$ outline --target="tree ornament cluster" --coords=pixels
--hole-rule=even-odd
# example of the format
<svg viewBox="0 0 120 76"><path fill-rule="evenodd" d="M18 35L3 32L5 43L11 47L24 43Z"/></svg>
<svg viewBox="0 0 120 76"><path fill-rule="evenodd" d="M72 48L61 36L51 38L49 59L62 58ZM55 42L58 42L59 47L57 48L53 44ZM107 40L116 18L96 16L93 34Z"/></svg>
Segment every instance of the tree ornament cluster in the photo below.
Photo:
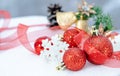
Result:
<svg viewBox="0 0 120 76"><path fill-rule="evenodd" d="M106 35L106 33L112 30L113 26L112 25L112 21L109 15L104 15L102 9L96 6L89 5L88 3L83 0L82 1L82 5L79 6L79 11L77 12L64 12L60 9L63 8L58 4L50 4L52 5L48 6L48 10L49 14L48 19L50 21L51 25L49 25L50 27L58 25L65 29L64 33L60 35L56 35L50 38L46 37L44 37L37 39L34 45L36 53L39 54L40 54L45 57L47 61L53 61L53 62L57 61L57 63L62 63L56 67L58 71L59 70L66 68L72 71L78 71L82 69L85 65L87 60L91 63L98 65L103 65L110 62L111 59L119 60L120 58L120 52L114 52L113 50L113 46L111 42L108 38L113 36L111 32L108 34L110 35ZM85 26L83 29L76 26L75 28L69 28L71 25L77 22L79 22L79 24L77 25L84 26L86 25L86 28L88 28L86 24L86 22L89 18L93 18L93 19L95 22L91 28L92 29L85 30ZM82 22L86 21L85 22L85 23ZM56 19L57 17L57 21ZM58 24L57 22L58 20ZM113 62L115 62L114 60ZM120 64L119 62L118 64Z"/></svg>
<svg viewBox="0 0 120 76"><path fill-rule="evenodd" d="M90 5L84 0L82 0L82 6L81 4L78 8L78 13L77 11L76 16L77 20L81 20L79 19L84 20L88 20L89 18L93 18L93 19L95 23L93 24L95 27L95 29L99 31L99 29L102 29L100 28L102 24L103 28L102 26L104 34L107 32L111 31L113 29L112 20L110 16L111 15L105 14L104 14L101 8L97 6Z"/></svg>

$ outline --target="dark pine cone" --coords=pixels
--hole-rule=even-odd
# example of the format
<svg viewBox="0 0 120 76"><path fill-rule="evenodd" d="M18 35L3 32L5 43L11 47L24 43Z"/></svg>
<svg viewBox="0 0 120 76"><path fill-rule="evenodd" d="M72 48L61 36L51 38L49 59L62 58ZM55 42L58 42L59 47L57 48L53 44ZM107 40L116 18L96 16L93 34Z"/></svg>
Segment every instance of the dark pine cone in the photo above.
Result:
<svg viewBox="0 0 120 76"><path fill-rule="evenodd" d="M50 6L48 6L48 10L49 16L48 14L48 19L51 24L50 23L49 27L58 26L58 24L56 20L56 13L59 12L64 12L60 9L63 8L58 4L50 4Z"/></svg>

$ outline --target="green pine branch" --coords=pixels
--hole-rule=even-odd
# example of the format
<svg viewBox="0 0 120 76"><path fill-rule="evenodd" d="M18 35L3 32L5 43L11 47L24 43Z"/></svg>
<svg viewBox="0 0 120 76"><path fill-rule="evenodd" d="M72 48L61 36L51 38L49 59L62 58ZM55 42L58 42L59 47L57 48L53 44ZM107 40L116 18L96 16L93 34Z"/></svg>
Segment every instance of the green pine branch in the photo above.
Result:
<svg viewBox="0 0 120 76"><path fill-rule="evenodd" d="M97 30L98 29L100 24L101 23L102 23L104 27L104 31L111 30L113 29L113 26L112 21L110 15L100 14L101 15L97 15L95 19L93 20L95 20L95 24L93 25L96 25Z"/></svg>

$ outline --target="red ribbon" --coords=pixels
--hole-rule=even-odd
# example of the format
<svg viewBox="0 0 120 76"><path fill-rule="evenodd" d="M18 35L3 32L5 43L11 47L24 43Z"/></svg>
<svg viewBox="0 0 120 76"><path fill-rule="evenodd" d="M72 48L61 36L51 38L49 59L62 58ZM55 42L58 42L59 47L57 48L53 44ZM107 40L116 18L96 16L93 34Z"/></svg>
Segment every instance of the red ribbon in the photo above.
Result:
<svg viewBox="0 0 120 76"><path fill-rule="evenodd" d="M9 13L7 11L1 10L0 11L0 16L3 17L4 22L3 23L2 27L0 29L0 34L6 31L13 30L18 30L12 34L11 35L4 38L3 39L0 35L0 51L3 51L11 49L16 47L20 45L22 45L31 52L34 53L35 53L34 48L33 49L30 43L32 42L36 42L34 41L39 37L44 36L48 36L50 37L56 34L56 33L58 34L63 32L63 31L59 29L55 30L56 28L57 27L50 28L46 26L48 24L43 24L33 25L27 26L23 24L20 24L16 27L8 27L8 26L10 22L11 17ZM108 59L104 65L109 67L116 68L120 68L120 61L118 60L112 59ZM27 32L29 28L33 28L31 27L45 27L44 29L36 31L31 32ZM57 28L59 28L58 26Z"/></svg>
<svg viewBox="0 0 120 76"><path fill-rule="evenodd" d="M11 16L10 18L10 14L6 11L2 10L0 10L0 14L4 19L3 18L4 22L1 28L0 29L0 34L4 33L5 32L10 30L10 31L14 30L18 30L16 32L11 35L4 38L3 39L0 35L0 51L8 50L12 48L14 48L20 45L22 45L27 49L32 52L35 53L34 48L32 48L32 45L31 47L30 43L35 41L38 37L45 36L45 35L50 37L56 33L61 33L62 31L60 29L56 30L54 30L60 27L56 27L50 28L45 25L49 25L47 24L40 24L27 26L22 24L20 24L16 27L8 27L10 22ZM45 27L45 29L40 30L27 33L28 29L33 27Z"/></svg>

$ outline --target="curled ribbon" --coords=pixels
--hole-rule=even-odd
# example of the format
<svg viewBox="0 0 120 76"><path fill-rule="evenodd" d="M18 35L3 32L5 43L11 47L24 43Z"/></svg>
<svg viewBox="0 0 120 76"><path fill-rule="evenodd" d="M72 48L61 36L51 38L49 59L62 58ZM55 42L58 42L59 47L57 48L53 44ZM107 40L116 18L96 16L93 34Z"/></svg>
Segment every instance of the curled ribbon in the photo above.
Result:
<svg viewBox="0 0 120 76"><path fill-rule="evenodd" d="M10 30L10 31L14 30L18 30L12 34L11 35L4 38L3 38L0 36L0 47L0 51L8 50L16 47L20 45L22 45L27 49L32 52L35 53L34 48L33 49L31 45L30 44L30 43L35 41L37 38L45 35L50 37L54 35L55 35L55 31L57 33L61 33L62 31L58 29L59 30L54 30L60 27L55 26L57 27L52 27L50 28L45 25L49 25L47 24L43 24L31 25L27 26L23 24L20 24L16 27L8 27L9 23L10 23L10 19L11 19L10 15L7 11L1 10L0 11L0 15L3 16L4 20L3 18L4 22L1 28L0 29L0 35L3 34L2 33ZM40 30L27 33L27 32L29 28L33 28L34 27L41 27L41 28L45 27L44 29Z"/></svg>

